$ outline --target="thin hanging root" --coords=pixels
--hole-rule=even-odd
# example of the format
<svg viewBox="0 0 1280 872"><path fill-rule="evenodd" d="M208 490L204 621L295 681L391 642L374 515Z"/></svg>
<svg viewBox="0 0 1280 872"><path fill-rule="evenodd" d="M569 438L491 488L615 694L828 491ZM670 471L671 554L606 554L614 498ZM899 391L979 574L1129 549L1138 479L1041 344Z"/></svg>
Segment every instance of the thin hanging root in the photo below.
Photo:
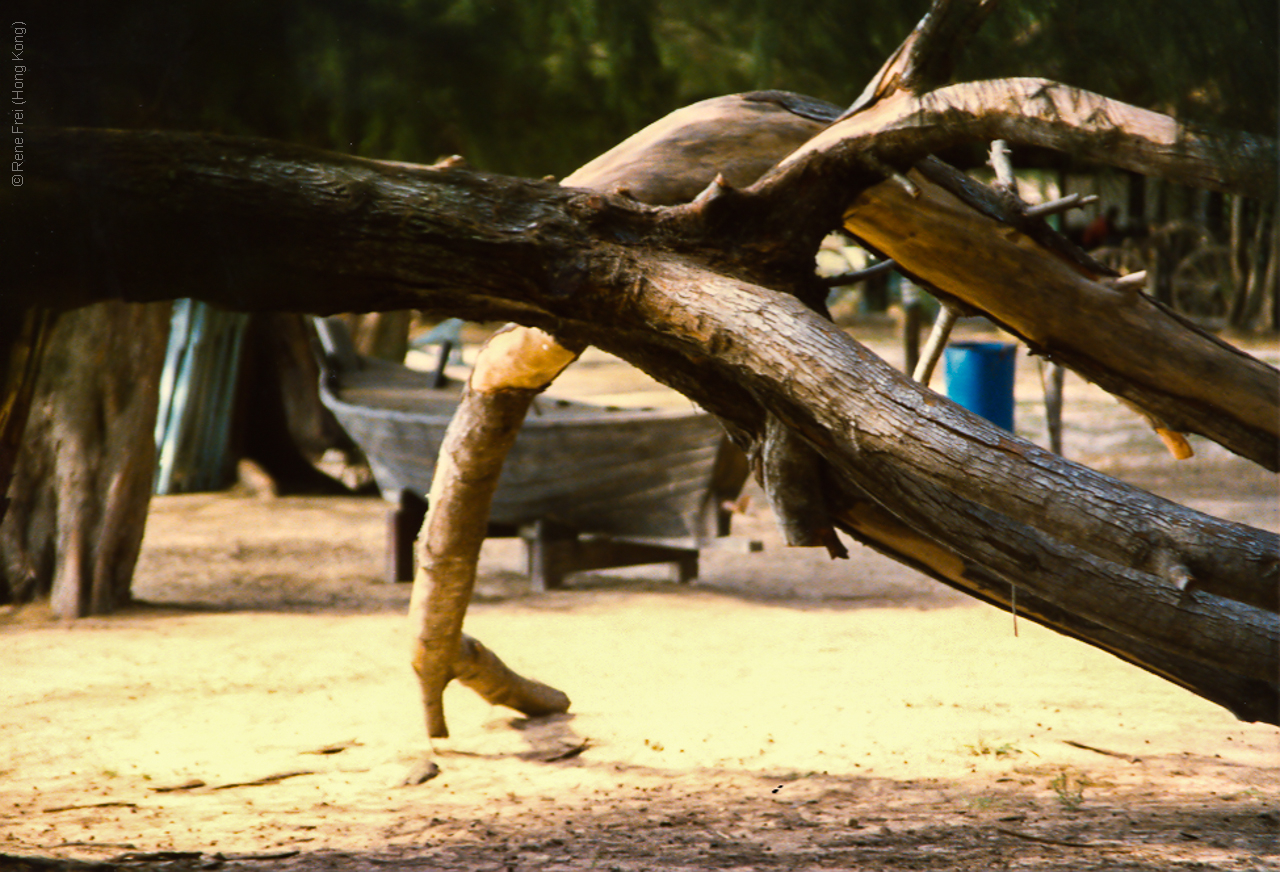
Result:
<svg viewBox="0 0 1280 872"><path fill-rule="evenodd" d="M1185 460L1194 456L1194 451L1184 436L1180 433L1160 426L1155 426L1155 432L1176 460Z"/></svg>

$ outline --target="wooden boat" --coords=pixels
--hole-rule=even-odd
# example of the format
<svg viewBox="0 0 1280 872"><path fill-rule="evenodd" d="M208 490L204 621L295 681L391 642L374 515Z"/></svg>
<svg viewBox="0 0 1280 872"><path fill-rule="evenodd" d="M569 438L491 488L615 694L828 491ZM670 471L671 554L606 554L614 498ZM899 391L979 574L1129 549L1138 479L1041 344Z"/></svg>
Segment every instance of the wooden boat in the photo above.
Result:
<svg viewBox="0 0 1280 872"><path fill-rule="evenodd" d="M621 408L543 396L537 398L505 463L490 515L490 535L522 535L530 546L530 570L536 587L555 587L567 571L654 562L676 562L683 581L696 575L697 549L709 539L729 532L724 503L737 497L746 475L746 463L725 438L715 417L696 409ZM458 401L461 385L435 386L437 375L355 355L342 321L316 319L326 363L320 397L366 457L383 497L396 506L394 576L411 576L411 543L421 522L439 448Z"/></svg>

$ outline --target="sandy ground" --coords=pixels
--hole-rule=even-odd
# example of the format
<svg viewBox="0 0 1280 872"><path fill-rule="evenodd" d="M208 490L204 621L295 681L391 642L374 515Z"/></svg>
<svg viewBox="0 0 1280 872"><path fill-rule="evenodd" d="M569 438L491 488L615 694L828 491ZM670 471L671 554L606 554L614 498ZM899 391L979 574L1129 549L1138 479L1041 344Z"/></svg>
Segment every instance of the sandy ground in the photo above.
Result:
<svg viewBox="0 0 1280 872"><path fill-rule="evenodd" d="M759 499L735 524L735 533L765 542L763 554L706 552L698 584L678 586L653 569L577 576L569 590L534 596L524 591L516 542L490 542L467 628L520 670L564 689L574 701L571 715L534 722L488 706L460 687L447 692L452 739L428 745L408 659L407 586L381 583L384 505L376 499L271 499L233 492L156 499L134 590L144 604L117 616L62 625L28 609L0 616L0 864L25 869L71 868L303 870L1100 869L1280 869L1280 731L1235 721L1229 713L1101 653L963 597L859 547L845 563L781 546ZM1137 418L1085 384L1069 377L1066 454L1209 512L1277 530L1276 480L1197 441L1198 458L1175 466ZM594 355L563 386L583 393L653 389ZM1021 360L1018 431L1044 442L1036 363ZM443 772L421 786L400 786L405 773L430 753Z"/></svg>

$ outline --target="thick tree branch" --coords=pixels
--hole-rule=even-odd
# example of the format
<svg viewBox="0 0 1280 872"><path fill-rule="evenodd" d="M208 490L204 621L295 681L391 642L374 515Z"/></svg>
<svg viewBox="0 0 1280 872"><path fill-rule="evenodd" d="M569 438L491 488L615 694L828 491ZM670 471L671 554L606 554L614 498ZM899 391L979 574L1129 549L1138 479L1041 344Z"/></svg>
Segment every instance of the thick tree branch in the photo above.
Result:
<svg viewBox="0 0 1280 872"><path fill-rule="evenodd" d="M856 527L861 537L908 561L921 559L910 550L921 542L938 543L923 550L936 575L990 599L991 573L1076 617L1070 629L1099 645L1099 626L1125 657L1220 701L1237 692L1226 704L1244 716L1274 719L1277 626L1274 611L1277 539L1269 534L1211 519L1107 479L1013 438L911 384L848 338L785 297L764 303L773 293L710 274L689 263L668 261L661 269L648 264L641 315L668 337L678 332L702 353L668 347L658 353L596 337L601 345L632 360L729 419L731 425L758 432L764 421L716 399L721 378L751 385L753 394L819 449L841 474L840 492L851 499L868 492L927 535L893 536L872 525ZM988 433L957 458L964 476L916 476L922 458L932 457L947 467L963 432L973 434L975 425ZM985 484L1011 473L1020 489L999 494ZM1209 589L1255 600L1264 607L1242 607L1217 598ZM1179 589L1192 562L1197 585L1208 584L1197 596ZM1131 635L1150 620L1170 638ZM692 360L702 364L695 380L672 372ZM868 514L840 514L852 527ZM1035 529L1007 516L1037 518ZM1222 559L1238 568L1217 576ZM941 424L943 413L968 420ZM927 445L908 445L927 432ZM1010 473L995 470L1005 462L1011 464ZM1109 551L1102 538L1121 549ZM1219 551L1218 542L1237 543ZM1205 536L1206 521L1216 528Z"/></svg>
<svg viewBox="0 0 1280 872"><path fill-rule="evenodd" d="M1048 253L1038 241L976 210L937 183L927 161L909 175L920 193L913 199L898 186L887 182L864 192L851 203L845 215L845 228L891 258L918 280L981 311L1034 348L1146 412L1155 424L1170 430L1199 433L1273 471L1280 467L1280 372L1197 329L1134 288L1121 288L1092 276L1084 265ZM1010 276L1035 276L1018 283L1018 293L1009 294Z"/></svg>
<svg viewBox="0 0 1280 872"><path fill-rule="evenodd" d="M931 154L968 142L1004 139L1013 144L1043 146L1109 165L1197 187L1269 199L1276 197L1279 155L1274 139L1235 133L1212 134L1187 127L1167 116L1048 80L1036 78L1011 78L953 85L921 95L899 91L852 116L846 117L806 143L757 184L756 188L786 187L789 174L814 172L812 164L820 161L823 173L833 171L828 165L876 161L903 169Z"/></svg>

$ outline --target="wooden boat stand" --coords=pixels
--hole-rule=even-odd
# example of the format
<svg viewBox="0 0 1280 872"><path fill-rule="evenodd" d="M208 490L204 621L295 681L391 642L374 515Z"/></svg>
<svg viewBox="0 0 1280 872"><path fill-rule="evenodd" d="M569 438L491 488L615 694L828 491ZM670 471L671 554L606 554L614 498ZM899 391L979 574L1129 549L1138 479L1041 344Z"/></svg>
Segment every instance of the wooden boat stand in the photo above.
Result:
<svg viewBox="0 0 1280 872"><path fill-rule="evenodd" d="M488 535L492 537L519 537L524 541L526 553L526 571L533 591L538 592L564 587L564 576L576 572L636 565L672 564L675 580L687 584L698 576L699 552L697 548L642 542L599 535L583 536L572 528L545 519L524 525L490 524ZM400 503L388 511L387 581L391 582L412 581L414 573L414 543L427 512L427 503L410 490L401 491Z"/></svg>

